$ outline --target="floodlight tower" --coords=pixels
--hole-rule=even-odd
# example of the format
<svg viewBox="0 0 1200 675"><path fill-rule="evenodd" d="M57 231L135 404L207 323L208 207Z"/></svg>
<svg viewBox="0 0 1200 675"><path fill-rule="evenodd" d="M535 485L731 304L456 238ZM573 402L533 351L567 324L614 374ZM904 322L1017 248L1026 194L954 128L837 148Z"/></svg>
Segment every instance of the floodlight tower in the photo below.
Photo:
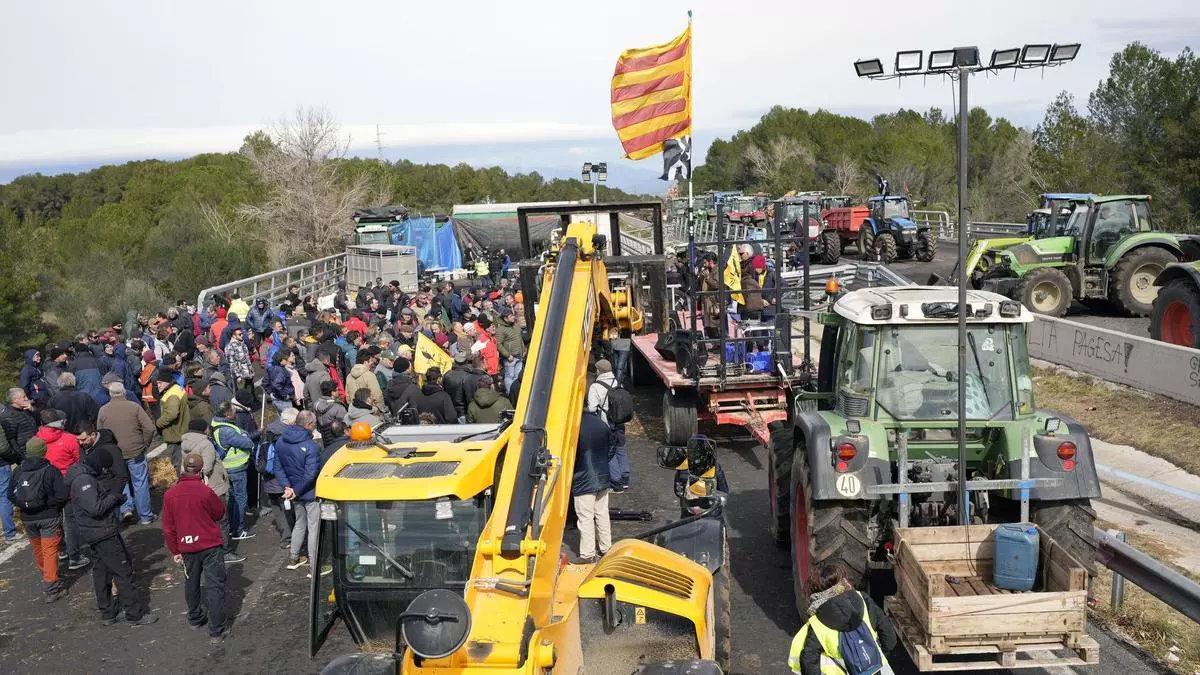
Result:
<svg viewBox="0 0 1200 675"><path fill-rule="evenodd" d="M957 220L958 252L958 379L957 405L958 476L959 497L957 507L960 524L970 525L970 503L966 482L966 394L965 390L966 354L966 279L963 273L967 251L966 213L967 193L967 150L968 80L973 73L1014 69L1040 68L1058 66L1073 60L1080 49L1080 43L1061 44L1027 44L1022 47L994 50L988 66L980 62L978 47L972 46L930 51L927 64L923 58L923 50L897 51L893 73L887 74L880 59L866 59L853 62L857 76L880 80L911 76L942 75L958 82L958 210Z"/></svg>
<svg viewBox="0 0 1200 675"><path fill-rule="evenodd" d="M582 167L582 179L584 183L592 183L593 187L593 204L597 203L597 191L599 183L606 182L607 178L607 164L604 162L585 162Z"/></svg>

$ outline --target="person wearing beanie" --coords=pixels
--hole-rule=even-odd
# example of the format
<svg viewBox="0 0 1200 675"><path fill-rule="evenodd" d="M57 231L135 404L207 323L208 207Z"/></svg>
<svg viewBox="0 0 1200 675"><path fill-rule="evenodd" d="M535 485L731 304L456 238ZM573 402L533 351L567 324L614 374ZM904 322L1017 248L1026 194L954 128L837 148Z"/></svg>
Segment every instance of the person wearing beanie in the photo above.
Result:
<svg viewBox="0 0 1200 675"><path fill-rule="evenodd" d="M467 420L468 410L478 388L480 376L485 375L483 371L477 370L473 365L473 360L468 352L461 352L454 357L454 363L452 369L444 375L442 385L454 404L457 414L457 421L464 424Z"/></svg>
<svg viewBox="0 0 1200 675"><path fill-rule="evenodd" d="M182 434L187 430L190 419L190 411L185 390L176 383L173 372L165 371L158 374L156 383L160 412L155 424L168 448L168 456L174 466L179 466L182 459L181 442Z"/></svg>
<svg viewBox="0 0 1200 675"><path fill-rule="evenodd" d="M103 625L114 625L119 619L122 611L127 622L136 626L147 625L157 621L157 615L148 612L146 596L135 586L133 562L119 530L117 515L123 496L106 489L103 477L111 471L112 455L106 452L93 452L70 468L66 477L70 492L70 505L74 515L77 535L81 543L89 546L93 555L92 579L98 608ZM114 600L111 589L115 581L119 597Z"/></svg>
<svg viewBox="0 0 1200 675"><path fill-rule="evenodd" d="M613 493L619 494L627 490L630 484L630 469L626 451L625 424L612 424L608 417L608 397L611 390L619 386L610 361L601 358L595 365L597 376L587 391L585 406L585 411L598 415L612 428L610 455L610 475Z"/></svg>
<svg viewBox="0 0 1200 675"><path fill-rule="evenodd" d="M416 385L416 377L412 370L412 361L404 356L398 356L394 361L393 368L394 374L384 392L385 405L393 415L397 414L400 400L409 389Z"/></svg>
<svg viewBox="0 0 1200 675"><path fill-rule="evenodd" d="M36 566L41 574L46 603L53 602L68 594L67 588L60 583L58 572L58 554L62 538L62 510L68 500L69 493L62 474L46 460L47 446L42 438L33 437L26 442L24 456L16 470L7 491L7 497L20 511Z"/></svg>
<svg viewBox="0 0 1200 675"><path fill-rule="evenodd" d="M498 424L501 420L501 414L505 411L513 409L512 403L494 388L494 379L487 375L483 375L478 378L478 386L468 407L466 419L470 423L489 423Z"/></svg>
<svg viewBox="0 0 1200 675"><path fill-rule="evenodd" d="M180 479L164 495L162 529L164 541L175 562L184 568L187 621L192 628L199 629L207 624L211 644L220 644L227 635L225 623L226 572L221 523L226 515L226 504L203 479L207 461L198 454L189 454L184 457Z"/></svg>

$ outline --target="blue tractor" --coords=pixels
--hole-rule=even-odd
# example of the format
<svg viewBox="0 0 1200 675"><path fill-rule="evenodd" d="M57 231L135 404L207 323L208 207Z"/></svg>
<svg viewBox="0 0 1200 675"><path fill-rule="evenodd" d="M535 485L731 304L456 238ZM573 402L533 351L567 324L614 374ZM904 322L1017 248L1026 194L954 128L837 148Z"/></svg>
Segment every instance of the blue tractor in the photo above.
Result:
<svg viewBox="0 0 1200 675"><path fill-rule="evenodd" d="M869 215L862 223L859 229L858 247L864 260L877 260L888 264L899 258L916 258L924 263L933 260L936 254L937 235L926 224L919 224L911 219L909 199L905 196L884 194L868 198Z"/></svg>

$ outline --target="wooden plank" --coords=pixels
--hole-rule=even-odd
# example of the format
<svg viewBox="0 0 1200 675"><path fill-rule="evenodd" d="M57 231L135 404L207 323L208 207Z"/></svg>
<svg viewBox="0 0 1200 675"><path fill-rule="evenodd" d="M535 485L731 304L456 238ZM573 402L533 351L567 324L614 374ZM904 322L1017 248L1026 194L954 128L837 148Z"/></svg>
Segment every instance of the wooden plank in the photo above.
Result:
<svg viewBox="0 0 1200 675"><path fill-rule="evenodd" d="M978 540L970 542L927 544L916 545L912 547L913 556L920 562L939 560L956 560L977 561L983 558L991 560L994 556L994 542L989 540Z"/></svg>
<svg viewBox="0 0 1200 675"><path fill-rule="evenodd" d="M1004 631L1015 634L1027 632L1036 633L1064 633L1084 630L1086 613L1076 610L1066 611L1044 611L1006 614L1001 616L987 614L971 615L962 615L930 614L927 631L931 635L945 636L968 635L980 635Z"/></svg>
<svg viewBox="0 0 1200 675"><path fill-rule="evenodd" d="M1002 595L973 595L966 597L933 597L930 601L930 610L933 615L942 616L977 615L989 614L998 615L1045 611L1062 611L1071 610L1086 611L1086 591L1064 591L1062 592L1031 592Z"/></svg>
<svg viewBox="0 0 1200 675"><path fill-rule="evenodd" d="M942 574L930 575L929 588L929 597L956 595L956 593L951 589L946 575Z"/></svg>
<svg viewBox="0 0 1200 675"><path fill-rule="evenodd" d="M997 525L973 525L966 528L959 526L926 527L916 528L899 528L895 530L897 540L907 541L914 546L920 546L930 544L970 542L992 539Z"/></svg>
<svg viewBox="0 0 1200 675"><path fill-rule="evenodd" d="M985 578L991 577L993 573L993 561L989 558L976 561L961 560L945 561L922 561L921 566L925 573L931 577L937 574L959 576L977 576Z"/></svg>
<svg viewBox="0 0 1200 675"><path fill-rule="evenodd" d="M914 616L916 621L923 627L927 626L929 614L929 598L927 594L927 589L917 587L913 579L904 576L897 579L899 589L901 597L896 599L905 603Z"/></svg>
<svg viewBox="0 0 1200 675"><path fill-rule="evenodd" d="M982 580L977 577L970 577L965 580L974 591L975 595L992 595L993 592Z"/></svg>
<svg viewBox="0 0 1200 675"><path fill-rule="evenodd" d="M954 577L953 580L946 578L947 585L952 591L954 596L973 596L975 592L971 585L964 578ZM933 595L941 595L936 593Z"/></svg>

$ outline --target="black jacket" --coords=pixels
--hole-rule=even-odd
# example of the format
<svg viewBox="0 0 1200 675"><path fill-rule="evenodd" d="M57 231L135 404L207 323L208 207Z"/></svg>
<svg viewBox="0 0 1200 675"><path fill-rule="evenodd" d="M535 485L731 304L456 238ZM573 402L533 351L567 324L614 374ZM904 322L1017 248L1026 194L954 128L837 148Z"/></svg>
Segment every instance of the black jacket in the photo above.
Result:
<svg viewBox="0 0 1200 675"><path fill-rule="evenodd" d="M105 491L102 477L90 465L88 461L80 461L70 467L66 477L70 490L70 508L81 543L90 544L118 534L117 509L124 499L123 494Z"/></svg>
<svg viewBox="0 0 1200 675"><path fill-rule="evenodd" d="M611 481L609 467L609 452L612 442L612 432L607 422L595 413L583 412L575 458L571 492L572 496L591 494L611 488Z"/></svg>
<svg viewBox="0 0 1200 675"><path fill-rule="evenodd" d="M425 413L433 414L437 424L448 424L457 422L457 414L456 409L449 395L439 385L427 383L419 389L415 386L409 389L400 400L400 407L407 403L417 410L418 414Z"/></svg>
<svg viewBox="0 0 1200 675"><path fill-rule="evenodd" d="M456 365L443 377L442 385L452 401L459 417L464 417L478 387L479 378L483 373L469 366Z"/></svg>
<svg viewBox="0 0 1200 675"><path fill-rule="evenodd" d="M827 627L837 631L846 632L857 628L863 617L863 599L865 597L871 625L875 630L880 650L885 655L893 650L897 643L897 636L893 625L876 603L867 596L863 596L855 591L848 591L835 596L819 606L816 612L816 618ZM809 630L801 654L802 675L821 675L820 658L823 650L813 631Z"/></svg>
<svg viewBox="0 0 1200 675"><path fill-rule="evenodd" d="M44 458L25 458L14 473L10 482L7 497L15 505L15 491L20 482L25 480L36 481L42 484L47 505L43 509L31 511L22 510L22 519L26 522L48 520L58 517L61 509L68 501L69 491L60 471Z"/></svg>
<svg viewBox="0 0 1200 675"><path fill-rule="evenodd" d="M81 449L81 459L95 452L103 452L108 453L112 460L112 466L109 473L103 475L99 478L103 488L109 493L122 493L130 479L129 471L115 437L112 431L108 429L100 429L97 441L91 448Z"/></svg>
<svg viewBox="0 0 1200 675"><path fill-rule="evenodd" d="M411 376L406 373L396 373L388 383L384 394L385 404L392 413L396 414L401 404L400 402L408 390L416 388L415 382Z"/></svg>
<svg viewBox="0 0 1200 675"><path fill-rule="evenodd" d="M48 407L57 409L66 414L65 429L72 433L78 433L80 423L85 422L96 423L99 410L97 403L88 393L79 390L74 387L63 387L49 400Z"/></svg>
<svg viewBox="0 0 1200 675"><path fill-rule="evenodd" d="M17 409L10 406L4 406L0 413L0 426L8 442L10 455L9 459L15 463L24 458L26 442L36 434L38 427L37 419L33 411Z"/></svg>

